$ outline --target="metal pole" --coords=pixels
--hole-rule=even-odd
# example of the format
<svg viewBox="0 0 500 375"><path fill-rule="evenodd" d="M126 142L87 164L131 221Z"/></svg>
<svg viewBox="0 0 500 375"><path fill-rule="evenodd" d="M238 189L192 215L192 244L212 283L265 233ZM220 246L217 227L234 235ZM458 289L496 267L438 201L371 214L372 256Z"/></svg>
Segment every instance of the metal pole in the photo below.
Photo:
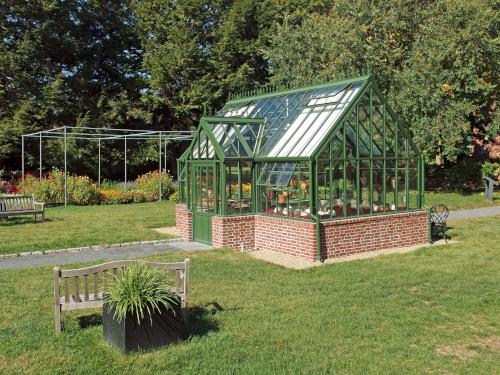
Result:
<svg viewBox="0 0 500 375"><path fill-rule="evenodd" d="M124 166L124 172L125 188L126 192L128 190L127 183L127 138L125 135L124 140L125 140L124 147L125 147L124 154L125 161Z"/></svg>
<svg viewBox="0 0 500 375"><path fill-rule="evenodd" d="M66 127L64 127L64 203L66 207L67 205L67 134Z"/></svg>
<svg viewBox="0 0 500 375"><path fill-rule="evenodd" d="M40 163L39 168L39 178L41 181L42 177L42 167L43 169L42 162L42 133L40 133L39 138L39 159Z"/></svg>
<svg viewBox="0 0 500 375"><path fill-rule="evenodd" d="M24 142L24 135L22 135L22 143L21 147L22 157L22 181L24 184L25 174L25 160L24 151L25 147Z"/></svg>
<svg viewBox="0 0 500 375"><path fill-rule="evenodd" d="M163 166L166 170L167 158L167 139L165 139L164 144L164 161Z"/></svg>
<svg viewBox="0 0 500 375"><path fill-rule="evenodd" d="M100 189L101 185L101 140L99 137L98 142L98 186Z"/></svg>
<svg viewBox="0 0 500 375"><path fill-rule="evenodd" d="M161 201L162 197L162 153L162 134L160 131L159 136L159 201Z"/></svg>

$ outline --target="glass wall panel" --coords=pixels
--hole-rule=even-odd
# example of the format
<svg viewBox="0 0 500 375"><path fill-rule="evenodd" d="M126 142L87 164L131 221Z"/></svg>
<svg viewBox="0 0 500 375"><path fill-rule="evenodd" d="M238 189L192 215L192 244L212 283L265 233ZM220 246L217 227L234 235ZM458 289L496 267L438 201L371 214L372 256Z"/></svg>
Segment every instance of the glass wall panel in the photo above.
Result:
<svg viewBox="0 0 500 375"><path fill-rule="evenodd" d="M409 179L408 184L409 192L409 196L408 209L415 209L419 208L418 205L418 170L417 172L418 164L418 159L409 159Z"/></svg>
<svg viewBox="0 0 500 375"><path fill-rule="evenodd" d="M383 193L384 185L384 179L383 172L384 164L383 160L373 160L373 188L372 195L373 213L379 213L384 212L384 197Z"/></svg>
<svg viewBox="0 0 500 375"><path fill-rule="evenodd" d="M346 175L345 186L346 190L347 212L347 216L353 216L357 215L358 199L358 193L357 195L358 187L356 173L357 165L357 161L350 161L346 163Z"/></svg>
<svg viewBox="0 0 500 375"><path fill-rule="evenodd" d="M332 179L330 167L330 162L327 158L326 160L319 160L318 163L318 203L317 201L318 217L321 219L331 217L330 213L332 190L332 186L330 182Z"/></svg>
<svg viewBox="0 0 500 375"><path fill-rule="evenodd" d="M344 217L344 196L347 200L347 194L345 195L343 194L344 190L343 181L343 168L344 164L342 160L332 160L331 176L333 180L332 195L332 200L330 204L331 210L330 212L332 217Z"/></svg>
<svg viewBox="0 0 500 375"><path fill-rule="evenodd" d="M360 167L359 180L359 185L360 198L359 200L360 204L358 212L364 215L370 213L371 202L370 185L370 160L361 160L359 163Z"/></svg>
<svg viewBox="0 0 500 375"><path fill-rule="evenodd" d="M258 182L258 198L259 202L258 207L259 212L274 215L278 215L299 218L311 218L310 203L309 163L304 162L298 163L265 163L258 166L261 170Z"/></svg>
<svg viewBox="0 0 500 375"><path fill-rule="evenodd" d="M403 211L407 209L407 170L406 171L407 161L405 160L398 160L398 167L397 176L398 186L398 190L397 194L398 198L397 211Z"/></svg>
<svg viewBox="0 0 500 375"><path fill-rule="evenodd" d="M396 211L396 195L395 197L396 191L397 181L395 175L395 169L396 165L394 159L386 159L385 186L385 205L386 203L385 211Z"/></svg>
<svg viewBox="0 0 500 375"><path fill-rule="evenodd" d="M396 139L395 132L396 130L396 126L394 122L388 113L386 111L386 157L395 157L395 152L396 148L395 145Z"/></svg>
<svg viewBox="0 0 500 375"><path fill-rule="evenodd" d="M226 162L225 169L226 187L225 185L227 207L226 205L226 214L238 214L251 212L252 208L251 201L252 171L251 162Z"/></svg>
<svg viewBox="0 0 500 375"><path fill-rule="evenodd" d="M382 105L378 105L373 107L372 128L373 152L374 157L382 156L383 154L384 143L383 138L383 109Z"/></svg>

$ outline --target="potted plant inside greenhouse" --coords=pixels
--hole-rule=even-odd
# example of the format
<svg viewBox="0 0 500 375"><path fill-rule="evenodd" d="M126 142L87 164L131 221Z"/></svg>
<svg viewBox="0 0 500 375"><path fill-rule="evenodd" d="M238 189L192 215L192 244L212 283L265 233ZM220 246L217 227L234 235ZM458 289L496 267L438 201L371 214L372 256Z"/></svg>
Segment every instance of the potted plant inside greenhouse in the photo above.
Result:
<svg viewBox="0 0 500 375"><path fill-rule="evenodd" d="M181 301L179 296L172 292L165 280L165 274L162 270L139 264L126 268L121 275L114 278L108 290L104 295L103 314L103 331L104 337L107 342L125 352L144 350L160 347L185 337L185 329L181 311Z"/></svg>

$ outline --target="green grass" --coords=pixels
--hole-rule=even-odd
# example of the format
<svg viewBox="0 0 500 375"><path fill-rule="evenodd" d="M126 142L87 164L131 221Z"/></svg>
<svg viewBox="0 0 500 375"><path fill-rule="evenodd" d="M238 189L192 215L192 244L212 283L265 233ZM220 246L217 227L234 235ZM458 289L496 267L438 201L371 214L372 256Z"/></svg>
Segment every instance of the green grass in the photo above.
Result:
<svg viewBox="0 0 500 375"><path fill-rule="evenodd" d="M35 222L33 216L11 218L7 221L0 221L0 253L13 253L27 251L45 250L94 245L168 238L168 235L163 235L151 230L150 228L175 225L175 203L169 201L138 204L82 207L74 206L51 208L46 209L46 223Z"/></svg>
<svg viewBox="0 0 500 375"><path fill-rule="evenodd" d="M329 265L301 271L291 270L255 260L245 253L223 250L188 254L192 263L191 288L192 325L189 339L159 350L139 354L123 355L103 342L99 312L63 313L63 335L56 337L53 329L52 276L50 267L36 269L0 271L0 373L5 374L282 374L424 374L494 374L500 367L500 270L498 237L499 217L453 222L450 234L459 243L422 249L409 253ZM186 254L173 254L147 258L166 261L182 260ZM225 309L217 313L213 301Z"/></svg>
<svg viewBox="0 0 500 375"><path fill-rule="evenodd" d="M485 199L484 193L451 192L426 192L425 199L426 206L430 207L435 204L440 203L447 205L450 210L458 210L478 208L483 207L500 206L500 192L494 192L494 198L492 202Z"/></svg>
<svg viewBox="0 0 500 375"><path fill-rule="evenodd" d="M150 203L125 205L97 206L84 207L74 206L51 208L46 209L47 223L35 223L32 216L12 218L7 221L0 221L0 254L84 246L166 238L169 236L155 233L150 228L175 225L175 203L167 201ZM480 193L437 193L427 192L426 197L426 205L430 207L436 203L444 203L452 210L500 205L500 193L495 193L495 199L492 203L487 201Z"/></svg>

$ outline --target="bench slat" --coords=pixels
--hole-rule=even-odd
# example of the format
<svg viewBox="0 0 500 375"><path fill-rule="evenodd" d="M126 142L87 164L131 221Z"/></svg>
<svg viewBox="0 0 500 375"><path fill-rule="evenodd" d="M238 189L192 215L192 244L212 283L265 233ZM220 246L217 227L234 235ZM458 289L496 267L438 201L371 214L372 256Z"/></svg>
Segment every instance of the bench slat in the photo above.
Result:
<svg viewBox="0 0 500 375"><path fill-rule="evenodd" d="M80 295L79 292L80 283L79 276L75 276L74 279L74 297L73 297L75 300L75 297L79 299ZM80 302L82 301L78 300L78 302Z"/></svg>
<svg viewBox="0 0 500 375"><path fill-rule="evenodd" d="M103 277L103 286L104 290L107 290L108 282L108 275L107 270L103 270L105 271L102 271Z"/></svg>
<svg viewBox="0 0 500 375"><path fill-rule="evenodd" d="M93 276L94 274L94 300L97 297L98 293L98 273L94 273Z"/></svg>
<svg viewBox="0 0 500 375"><path fill-rule="evenodd" d="M65 298L65 303L69 303L69 291L68 278L64 278L64 289L65 293L64 300Z"/></svg>
<svg viewBox="0 0 500 375"><path fill-rule="evenodd" d="M84 276L84 301L89 301L89 297L88 282L88 276L86 273Z"/></svg>
<svg viewBox="0 0 500 375"><path fill-rule="evenodd" d="M86 267L78 269L66 270L61 270L61 277L70 277L84 274L107 271L113 268L127 267L132 264L142 264L153 267L165 270L169 270L184 269L184 262L170 263L158 263L142 261L132 260L126 260L120 261L110 262L94 266Z"/></svg>

